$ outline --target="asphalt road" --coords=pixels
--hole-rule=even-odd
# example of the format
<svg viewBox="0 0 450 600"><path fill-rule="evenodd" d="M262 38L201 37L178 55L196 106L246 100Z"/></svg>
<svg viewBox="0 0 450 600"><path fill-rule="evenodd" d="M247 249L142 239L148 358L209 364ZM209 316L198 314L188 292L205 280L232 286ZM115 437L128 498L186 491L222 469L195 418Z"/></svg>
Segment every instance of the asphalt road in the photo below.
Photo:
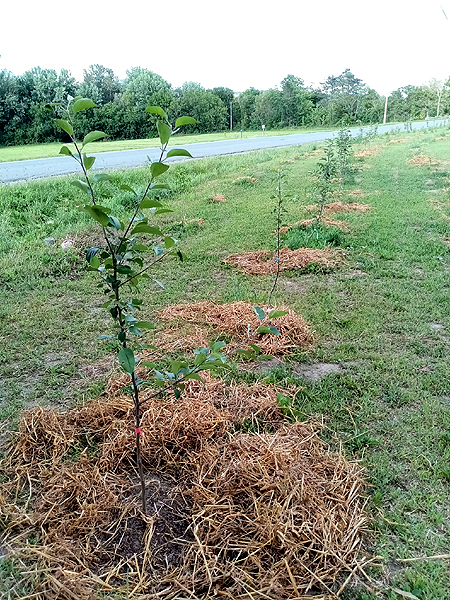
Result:
<svg viewBox="0 0 450 600"><path fill-rule="evenodd" d="M298 145L326 140L336 135L335 132L321 132L278 136L196 143L185 145L195 159L248 152L268 148L274 148ZM77 163L69 157L59 157L0 163L0 182L7 183L32 180L48 177L66 175L72 173L80 173ZM120 169L144 166L147 162L147 157L157 161L160 151L156 148L105 152L91 155L96 156L95 170L107 170ZM433 120L411 123L412 129L420 129L437 126L448 123L448 118ZM404 125L378 125L378 133L380 134L394 130L405 131ZM354 137L360 133L360 128L352 128L351 132ZM178 159L169 159L169 162L175 161Z"/></svg>

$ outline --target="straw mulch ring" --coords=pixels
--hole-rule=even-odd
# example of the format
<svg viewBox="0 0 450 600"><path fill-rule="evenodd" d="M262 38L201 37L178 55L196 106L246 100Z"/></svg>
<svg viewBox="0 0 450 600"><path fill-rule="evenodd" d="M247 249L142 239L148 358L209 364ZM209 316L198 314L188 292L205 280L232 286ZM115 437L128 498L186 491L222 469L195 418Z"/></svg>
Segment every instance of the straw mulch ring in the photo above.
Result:
<svg viewBox="0 0 450 600"><path fill-rule="evenodd" d="M372 208L370 205L357 203L358 202L351 202L347 203L341 202L334 202L336 203L331 203L326 206L325 209L328 212L369 212Z"/></svg>
<svg viewBox="0 0 450 600"><path fill-rule="evenodd" d="M249 176L241 176L233 180L233 184L255 184L259 182L256 178Z"/></svg>
<svg viewBox="0 0 450 600"><path fill-rule="evenodd" d="M280 233L284 234L293 229L299 227L304 228L308 228L314 225L319 225L325 227L335 227L340 230L346 232L350 230L348 223L340 220L335 220L324 217L319 219L315 218L311 219L305 219L297 222L291 225L284 227L280 228Z"/></svg>
<svg viewBox="0 0 450 600"><path fill-rule="evenodd" d="M425 166L429 166L436 165L440 164L438 163L440 162L427 155L417 155L406 161L409 163L414 166L420 167Z"/></svg>
<svg viewBox="0 0 450 600"><path fill-rule="evenodd" d="M346 202L338 201L325 205L324 210L325 213L350 212L366 212L370 211L372 207L370 205L357 203L358 202ZM316 205L307 205L305 208L309 211L318 211L320 206Z"/></svg>
<svg viewBox="0 0 450 600"><path fill-rule="evenodd" d="M355 158L367 158L372 157L376 155L382 150L383 146L373 146L369 148L365 149L359 151L354 153Z"/></svg>
<svg viewBox="0 0 450 600"><path fill-rule="evenodd" d="M258 599L329 598L331 586L337 592L365 565L359 550L366 522L362 497L364 485L360 466L330 452L318 436L319 426L300 423L286 425L276 401L279 387L241 384L228 385L207 376L204 385L190 381L181 400L151 398L152 391L144 392L145 405L141 437L148 499L146 517L140 513L137 479L135 475L133 404L127 396L107 396L63 414L39 407L24 413L16 439L0 466L3 477L0 516L4 533L3 543L22 570L21 579L35 600L98 600L106 593L124 594L127 598L208 600L212 597ZM272 427L272 433L230 432L249 418Z"/></svg>
<svg viewBox="0 0 450 600"><path fill-rule="evenodd" d="M330 249L320 249L302 248L295 250L291 250L287 247L280 249L280 271L293 270L300 270L304 269L310 265L316 265L325 268L336 267L342 260L341 256L338 251ZM264 250L259 251L252 251L241 254L235 254L228 257L223 262L240 268L244 273L256 275L262 275L273 274L277 271L276 258L273 252Z"/></svg>
<svg viewBox="0 0 450 600"><path fill-rule="evenodd" d="M269 315L263 320L259 320L254 311L251 303L241 301L227 304L218 304L208 301L191 304L184 304L168 306L159 313L159 319L171 322L178 320L209 328L216 335L230 337L224 350L227 354L239 348L249 348L251 343L258 345L262 353L277 356L286 354L295 348L309 349L313 339L311 330L301 316L286 307L277 307L277 310L286 310L287 314L272 320ZM255 332L260 325L273 325L280 331L280 336L265 333L259 334Z"/></svg>
<svg viewBox="0 0 450 600"><path fill-rule="evenodd" d="M222 194L215 194L211 200L212 203L221 203L226 202L226 197Z"/></svg>

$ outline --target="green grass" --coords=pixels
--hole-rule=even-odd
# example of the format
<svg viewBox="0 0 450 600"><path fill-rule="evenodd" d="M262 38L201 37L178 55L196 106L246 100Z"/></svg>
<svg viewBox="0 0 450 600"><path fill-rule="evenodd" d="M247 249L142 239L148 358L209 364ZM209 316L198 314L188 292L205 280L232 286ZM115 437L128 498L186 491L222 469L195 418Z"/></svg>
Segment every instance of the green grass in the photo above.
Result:
<svg viewBox="0 0 450 600"><path fill-rule="evenodd" d="M236 131L229 131L205 134L187 135L179 134L173 137L170 146L203 142L221 141L245 138L243 139L316 132L333 130L337 128L317 127L287 128L279 130L266 130L263 135L262 130L256 131L246 131L242 132ZM53 143L33 144L15 146L6 146L0 147L0 162L8 162L53 157L58 156L62 143L57 142ZM160 146L159 138L106 141L95 142L90 145L89 152L96 153L112 151L153 148ZM67 144L70 149L74 150L71 144Z"/></svg>
<svg viewBox="0 0 450 600"><path fill-rule="evenodd" d="M450 236L450 208L444 204L449 192L429 192L447 187L450 166L415 167L406 161L415 154L427 154L445 162L450 154L450 139L434 141L442 132L399 134L407 142L386 145L376 156L366 159L357 184L367 195L359 201L373 205L371 213L343 215L352 231L341 235L347 264L331 273L282 273L274 301L287 304L304 316L316 331L316 345L311 355L296 354L296 361L341 362L342 371L313 384L301 379L294 406L306 416L317 415L325 420L324 438L337 448L341 439L347 457L361 460L366 469L371 527L366 543L367 551L384 557L382 569L372 571L377 597L358 587L341 595L345 600L399 599L393 587L408 591L422 600L450 600L450 576L447 560L405 562L401 559L449 553L450 539L450 282L450 250L442 238ZM20 408L37 404L64 407L100 391L102 378L82 371L84 364L99 364L109 349L95 337L110 330L107 317L98 307L102 301L95 276L85 271L82 255L73 250L64 251L58 246L65 237L95 239L88 217L75 209L81 198L67 179L0 187L0 380L1 418L15 422ZM229 253L273 247L274 169L287 168L287 191L297 198L286 200L289 223L305 217L303 206L312 202L309 173L319 157L306 147L266 151L175 165L164 177L175 189L164 200L175 212L159 221L179 239L186 262L168 261L153 274L165 284L165 291L148 286L143 317L154 318L158 309L169 303L202 300L264 302L271 278L246 276L220 262ZM131 198L124 192L112 198L110 184L101 184L102 203L123 214ZM115 182L144 186L145 169L115 173ZM272 373L275 382L292 376L291 366ZM209 202L215 193L225 194L227 201L218 205ZM235 183L238 176L254 176L256 183ZM181 223L185 219L203 218L205 224ZM44 237L54 237L58 244L46 247ZM441 202L442 213L434 208L437 200ZM390 141L381 137L377 144Z"/></svg>

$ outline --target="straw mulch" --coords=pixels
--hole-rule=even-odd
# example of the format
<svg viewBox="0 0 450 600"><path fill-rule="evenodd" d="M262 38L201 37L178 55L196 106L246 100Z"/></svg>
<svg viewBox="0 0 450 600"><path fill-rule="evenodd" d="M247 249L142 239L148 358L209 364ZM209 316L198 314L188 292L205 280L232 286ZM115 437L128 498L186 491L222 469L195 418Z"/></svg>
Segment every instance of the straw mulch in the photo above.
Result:
<svg viewBox="0 0 450 600"><path fill-rule="evenodd" d="M350 212L366 212L370 211L372 207L370 205L357 203L358 202L345 202L339 201L325 205L324 210L325 213ZM309 211L318 211L320 206L316 205L307 205L305 208Z"/></svg>
<svg viewBox="0 0 450 600"><path fill-rule="evenodd" d="M369 212L372 208L370 205L357 203L358 202L351 202L347 203L341 202L329 203L331 204L326 205L325 210L328 212Z"/></svg>
<svg viewBox="0 0 450 600"><path fill-rule="evenodd" d="M174 305L168 306L159 313L159 318L166 321L182 321L210 328L216 337L226 336L230 338L224 350L229 353L239 348L249 348L249 343L257 344L263 353L278 356L288 353L294 348L310 348L313 339L312 331L300 315L285 307L277 307L277 310L286 310L287 314L272 320L268 314L263 321L259 320L254 311L251 303L242 301L224 304L216 304L209 301L197 302L199 303ZM260 325L273 325L279 330L280 336L265 333L259 334L255 332Z"/></svg>
<svg viewBox="0 0 450 600"><path fill-rule="evenodd" d="M398 139L392 140L388 143L390 144L398 144L403 143L409 141L407 138L400 138L402 139Z"/></svg>
<svg viewBox="0 0 450 600"><path fill-rule="evenodd" d="M407 162L414 166L420 167L425 166L430 166L439 164L439 161L438 161L427 155L417 155L407 160Z"/></svg>
<svg viewBox="0 0 450 600"><path fill-rule="evenodd" d="M320 249L302 248L295 250L285 247L280 250L280 271L293 270L301 270L313 264L325 268L336 267L342 259L340 255L337 251L330 249ZM231 255L222 262L239 267L245 274L261 275L274 274L277 270L276 258L274 252L263 250Z"/></svg>
<svg viewBox="0 0 450 600"><path fill-rule="evenodd" d="M258 183L258 180L256 178L249 176L240 176L233 181L234 184L243 184L247 183L254 184Z"/></svg>
<svg viewBox="0 0 450 600"><path fill-rule="evenodd" d="M331 219L324 217L320 219L315 218L311 219L305 219L297 222L291 225L284 227L280 228L280 233L284 234L293 229L297 227L306 228L310 227L313 225L320 225L326 227L335 227L340 230L345 232L349 231L349 225L345 221Z"/></svg>
<svg viewBox="0 0 450 600"><path fill-rule="evenodd" d="M355 158L366 158L371 157L376 155L382 150L383 146L373 146L369 148L359 151L354 154Z"/></svg>
<svg viewBox="0 0 450 600"><path fill-rule="evenodd" d="M221 203L226 202L226 197L222 194L215 194L211 200L212 203Z"/></svg>
<svg viewBox="0 0 450 600"><path fill-rule="evenodd" d="M330 452L318 436L319 427L311 424L285 424L275 398L281 389L271 386L240 384L228 385L207 375L204 386L192 380L180 400L152 398L152 391L145 392L142 445L148 500L146 517L140 513L134 462L134 428L132 402L127 396L107 396L63 414L39 407L24 413L16 439L0 466L5 480L0 501L0 518L4 532L4 544L21 568L23 579L35 600L97 600L107 592L125 594L127 598L171 600L185 598L207 600L215 597L256 599L331 598L330 586L337 590L364 566L359 551L366 520L362 502L363 485L361 466ZM249 419L260 426L257 434L231 430Z"/></svg>

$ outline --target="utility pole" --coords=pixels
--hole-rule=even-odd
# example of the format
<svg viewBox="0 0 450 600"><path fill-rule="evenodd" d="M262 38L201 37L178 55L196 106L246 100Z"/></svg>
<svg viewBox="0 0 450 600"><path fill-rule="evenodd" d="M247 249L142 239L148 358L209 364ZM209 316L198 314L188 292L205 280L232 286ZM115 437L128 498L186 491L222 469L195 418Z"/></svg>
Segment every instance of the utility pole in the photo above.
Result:
<svg viewBox="0 0 450 600"><path fill-rule="evenodd" d="M387 114L388 99L388 95L386 95L385 100L384 116L383 120L383 124L386 124Z"/></svg>
<svg viewBox="0 0 450 600"><path fill-rule="evenodd" d="M233 128L233 112L232 101L230 101L230 132Z"/></svg>

